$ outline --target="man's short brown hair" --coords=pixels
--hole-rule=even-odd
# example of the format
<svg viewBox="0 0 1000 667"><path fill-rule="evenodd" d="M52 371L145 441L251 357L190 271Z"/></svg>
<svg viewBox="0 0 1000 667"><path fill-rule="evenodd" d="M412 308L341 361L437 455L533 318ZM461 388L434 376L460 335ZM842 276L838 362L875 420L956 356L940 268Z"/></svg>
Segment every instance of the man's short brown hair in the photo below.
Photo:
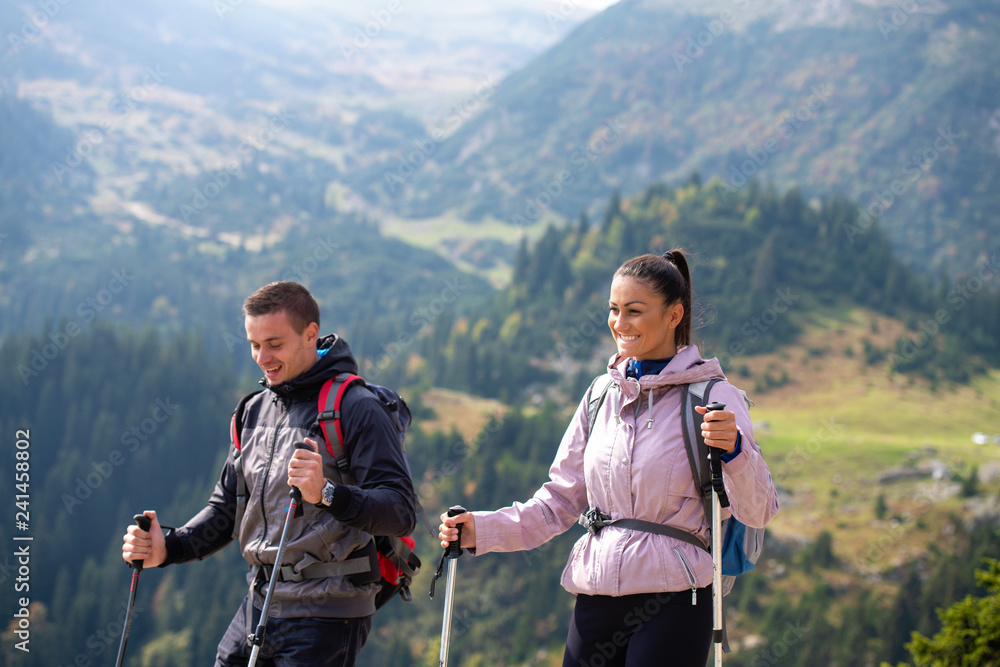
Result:
<svg viewBox="0 0 1000 667"><path fill-rule="evenodd" d="M305 287L297 283L289 281L277 281L261 287L245 299L242 309L245 316L261 316L284 311L293 329L300 335L311 322L320 323L320 313L318 304L315 299Z"/></svg>

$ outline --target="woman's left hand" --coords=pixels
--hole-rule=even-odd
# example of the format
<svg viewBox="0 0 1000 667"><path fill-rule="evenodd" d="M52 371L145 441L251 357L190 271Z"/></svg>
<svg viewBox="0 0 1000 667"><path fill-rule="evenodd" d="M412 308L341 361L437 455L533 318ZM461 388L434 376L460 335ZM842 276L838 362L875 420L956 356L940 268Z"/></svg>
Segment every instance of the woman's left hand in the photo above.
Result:
<svg viewBox="0 0 1000 667"><path fill-rule="evenodd" d="M730 453L735 449L738 431L734 412L726 410L718 410L710 412L704 406L696 406L696 411L705 416L701 428L707 446L717 448Z"/></svg>

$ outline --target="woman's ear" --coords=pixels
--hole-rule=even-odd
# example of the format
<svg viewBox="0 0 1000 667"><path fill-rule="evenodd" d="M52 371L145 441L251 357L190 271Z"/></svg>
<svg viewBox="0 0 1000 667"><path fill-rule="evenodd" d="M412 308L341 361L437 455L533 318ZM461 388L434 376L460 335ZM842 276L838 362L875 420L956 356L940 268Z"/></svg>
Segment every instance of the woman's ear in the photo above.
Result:
<svg viewBox="0 0 1000 667"><path fill-rule="evenodd" d="M668 323L670 328L676 328L682 320L684 315L684 306L680 302L672 304L669 308L669 316Z"/></svg>

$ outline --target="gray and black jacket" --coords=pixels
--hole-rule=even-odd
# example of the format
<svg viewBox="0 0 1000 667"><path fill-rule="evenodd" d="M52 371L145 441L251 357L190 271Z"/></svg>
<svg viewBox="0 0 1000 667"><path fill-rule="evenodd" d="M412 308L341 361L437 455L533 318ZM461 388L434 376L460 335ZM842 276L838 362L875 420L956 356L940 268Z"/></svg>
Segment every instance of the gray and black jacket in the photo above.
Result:
<svg viewBox="0 0 1000 667"><path fill-rule="evenodd" d="M248 492L245 514L238 532L242 554L250 566L273 566L290 497L286 470L296 442L312 436L324 457L325 476L338 484L332 506L324 509L305 502L304 515L291 521L283 562L299 571L314 563L339 562L359 556L374 561L373 535L401 536L411 534L416 522L415 493L395 428L384 405L367 388L354 387L343 397L342 420L346 451L355 485L341 485L340 473L326 448L322 433L315 428L319 392L325 380L344 372L357 373L357 365L346 342L333 334L317 341L322 356L312 368L290 382L267 388L246 402L240 434L242 464ZM313 617L346 618L372 615L379 577L378 570L364 574L277 582L270 613L278 617ZM235 522L237 483L232 450L207 506L183 526L166 535L167 565L203 559L231 542ZM260 608L266 583L258 576L256 605Z"/></svg>

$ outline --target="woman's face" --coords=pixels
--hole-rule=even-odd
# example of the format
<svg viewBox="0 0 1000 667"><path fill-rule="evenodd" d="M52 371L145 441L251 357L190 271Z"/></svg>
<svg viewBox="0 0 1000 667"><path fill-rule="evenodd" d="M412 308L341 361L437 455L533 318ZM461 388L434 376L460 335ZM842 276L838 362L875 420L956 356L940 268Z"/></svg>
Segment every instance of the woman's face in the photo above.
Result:
<svg viewBox="0 0 1000 667"><path fill-rule="evenodd" d="M610 291L608 324L616 343L619 354L640 360L669 358L676 353L675 330L683 315L683 307L679 302L667 306L662 298L645 282L632 277L615 276Z"/></svg>

